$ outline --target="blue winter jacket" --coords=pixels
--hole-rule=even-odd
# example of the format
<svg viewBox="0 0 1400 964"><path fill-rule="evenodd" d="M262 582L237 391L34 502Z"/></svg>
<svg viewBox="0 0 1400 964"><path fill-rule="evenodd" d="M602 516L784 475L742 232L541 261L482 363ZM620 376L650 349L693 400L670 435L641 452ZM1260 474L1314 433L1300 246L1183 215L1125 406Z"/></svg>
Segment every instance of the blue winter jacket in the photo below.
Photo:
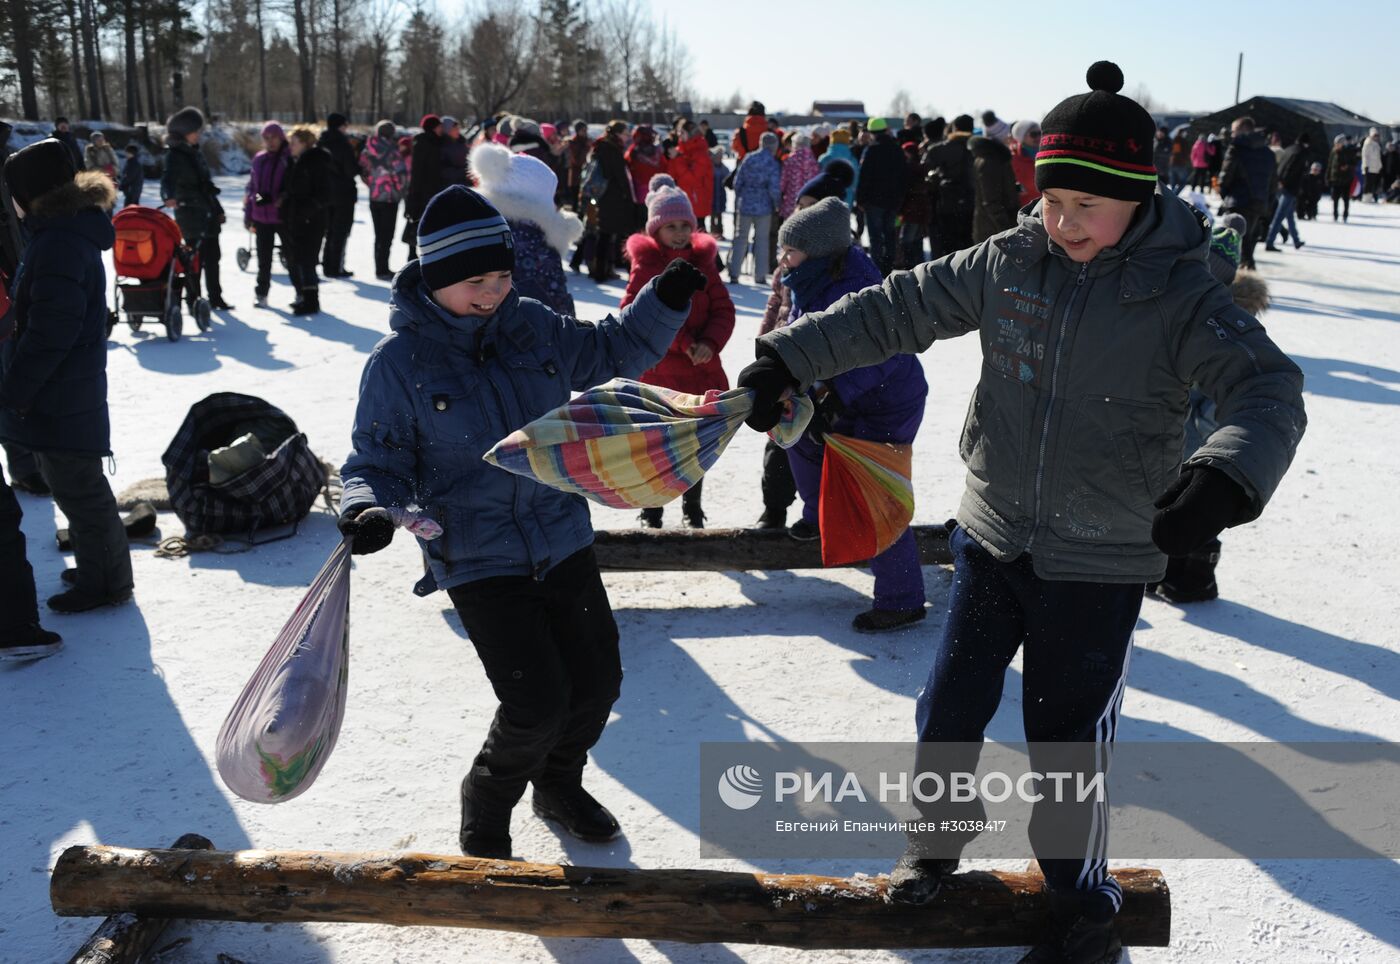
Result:
<svg viewBox="0 0 1400 964"><path fill-rule="evenodd" d="M901 444L912 443L921 424L928 388L920 360L912 354L897 354L878 364L851 369L826 381L826 385L840 399L842 414L831 425L835 433L863 439ZM832 271L833 258L805 262L803 266L821 270L819 277L792 279L792 273L784 277L784 284L795 279L792 314L793 320L806 314L825 310L846 295L881 284L883 276L868 254L859 246L853 244L844 255L834 256L842 260L839 272Z"/></svg>
<svg viewBox="0 0 1400 964"><path fill-rule="evenodd" d="M779 209L781 197L781 162L772 154L764 149L748 152L739 165L734 182L737 214L755 217L775 214Z"/></svg>
<svg viewBox="0 0 1400 964"><path fill-rule="evenodd" d="M107 329L106 278L102 252L113 247L115 234L105 209L110 207L116 191L105 174L55 188L34 201L23 224L29 239L11 287L15 333L0 344L0 439L39 451L56 450L94 456L111 454L107 391Z"/></svg>
<svg viewBox="0 0 1400 964"><path fill-rule="evenodd" d="M508 434L567 401L573 393L618 377L637 377L663 356L689 311L672 311L656 297L654 281L620 315L592 324L559 315L538 302L512 292L491 318L456 317L432 302L415 260L402 268L392 284L390 333L374 348L363 372L350 453L343 467L342 514L361 506L417 506L444 526L440 539L422 544L431 573L416 590L421 594L495 576L533 575L537 578L593 542L587 502L485 463L481 456Z"/></svg>

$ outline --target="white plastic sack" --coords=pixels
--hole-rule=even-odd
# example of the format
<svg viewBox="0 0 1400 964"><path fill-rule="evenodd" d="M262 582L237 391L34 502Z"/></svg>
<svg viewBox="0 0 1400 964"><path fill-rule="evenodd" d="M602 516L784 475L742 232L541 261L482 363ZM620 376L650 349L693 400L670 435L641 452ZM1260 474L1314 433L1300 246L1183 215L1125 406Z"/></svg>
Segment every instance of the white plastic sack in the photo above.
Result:
<svg viewBox="0 0 1400 964"><path fill-rule="evenodd" d="M347 699L350 568L349 540L343 541L336 547L240 694L223 725L217 738L217 766L224 783L241 798L260 803L279 803L293 798L309 788L329 757L339 735ZM395 524L426 540L437 539L443 531L435 521L412 510L389 509Z"/></svg>
<svg viewBox="0 0 1400 964"><path fill-rule="evenodd" d="M299 795L312 784L334 748L340 729L347 696L350 562L349 543L343 540L334 550L240 694L223 725L217 738L217 766L224 783L241 798L258 803L279 803Z"/></svg>

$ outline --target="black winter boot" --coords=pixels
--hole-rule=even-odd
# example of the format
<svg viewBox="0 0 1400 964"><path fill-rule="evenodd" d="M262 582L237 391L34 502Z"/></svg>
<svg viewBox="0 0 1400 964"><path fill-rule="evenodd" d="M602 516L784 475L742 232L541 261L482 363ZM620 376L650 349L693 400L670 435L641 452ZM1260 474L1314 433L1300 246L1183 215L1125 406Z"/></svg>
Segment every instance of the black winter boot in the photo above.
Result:
<svg viewBox="0 0 1400 964"><path fill-rule="evenodd" d="M787 511L784 507L767 506L755 525L760 529L786 529L787 525L786 521Z"/></svg>
<svg viewBox="0 0 1400 964"><path fill-rule="evenodd" d="M571 835L582 840L592 842L606 842L620 836L621 829L615 817L580 785L546 789L535 786L532 803L534 813L541 818L559 823Z"/></svg>
<svg viewBox="0 0 1400 964"><path fill-rule="evenodd" d="M959 862L957 858L930 858L921 856L919 850L912 843L890 871L886 900L890 902L918 905L926 904L936 896L945 878L953 874Z"/></svg>
<svg viewBox="0 0 1400 964"><path fill-rule="evenodd" d="M0 662L38 659L52 655L62 649L62 640L59 634L44 629L37 622L14 631L0 634Z"/></svg>
<svg viewBox="0 0 1400 964"><path fill-rule="evenodd" d="M1020 964L1114 964L1121 958L1122 944L1115 927L1113 912L1106 899L1086 898L1082 895L1066 895L1062 897L1051 893L1055 932L1051 939L1035 946L1020 959Z"/></svg>
<svg viewBox="0 0 1400 964"><path fill-rule="evenodd" d="M469 773L463 780L461 786L461 825L459 841L463 853L468 856L490 859L512 859L512 843L509 830L510 826L511 810L487 801L480 801L473 795Z"/></svg>
<svg viewBox="0 0 1400 964"><path fill-rule="evenodd" d="M701 509L701 503L703 479L684 493L682 497L682 509L686 526L693 529L704 529L706 517Z"/></svg>
<svg viewBox="0 0 1400 964"><path fill-rule="evenodd" d="M639 515L639 525L645 529L659 529L663 528L663 509L658 507L656 508L643 508Z"/></svg>
<svg viewBox="0 0 1400 964"><path fill-rule="evenodd" d="M317 289L306 289L299 301L293 304L293 314L300 316L319 314L319 295Z"/></svg>

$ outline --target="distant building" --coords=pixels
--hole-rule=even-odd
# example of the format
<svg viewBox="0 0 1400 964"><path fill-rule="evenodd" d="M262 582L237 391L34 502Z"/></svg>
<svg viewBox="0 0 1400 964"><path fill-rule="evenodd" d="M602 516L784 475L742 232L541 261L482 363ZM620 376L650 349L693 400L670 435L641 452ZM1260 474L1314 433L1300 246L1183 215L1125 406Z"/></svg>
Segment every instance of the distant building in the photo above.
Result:
<svg viewBox="0 0 1400 964"><path fill-rule="evenodd" d="M863 120L868 117L862 101L817 101L812 103L811 114L817 116L826 118L848 120L854 119Z"/></svg>

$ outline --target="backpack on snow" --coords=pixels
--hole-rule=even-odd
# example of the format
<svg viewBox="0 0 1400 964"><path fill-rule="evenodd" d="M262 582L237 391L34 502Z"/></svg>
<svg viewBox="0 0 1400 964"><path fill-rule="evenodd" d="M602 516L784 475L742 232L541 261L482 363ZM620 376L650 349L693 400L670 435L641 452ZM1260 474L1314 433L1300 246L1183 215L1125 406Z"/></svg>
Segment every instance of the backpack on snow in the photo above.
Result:
<svg viewBox="0 0 1400 964"><path fill-rule="evenodd" d="M234 393L215 393L193 405L162 459L172 507L190 534L236 534L251 538L262 528L296 525L306 516L327 483L326 470L312 452L306 439L289 416L261 398ZM216 483L210 481L210 452L230 445L251 433L267 454L246 470Z"/></svg>

